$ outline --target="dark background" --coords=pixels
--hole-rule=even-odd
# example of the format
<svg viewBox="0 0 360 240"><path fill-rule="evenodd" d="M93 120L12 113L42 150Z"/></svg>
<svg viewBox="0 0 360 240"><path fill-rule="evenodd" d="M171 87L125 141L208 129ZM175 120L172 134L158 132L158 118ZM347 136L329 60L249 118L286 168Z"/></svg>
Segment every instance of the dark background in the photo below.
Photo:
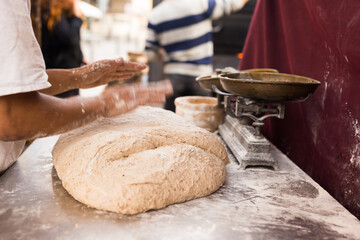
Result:
<svg viewBox="0 0 360 240"><path fill-rule="evenodd" d="M245 43L246 37L249 27L254 10L256 5L256 0L250 0L242 9L230 15L217 20L213 21L214 33L213 32L214 52L216 54L235 55L241 52Z"/></svg>
<svg viewBox="0 0 360 240"><path fill-rule="evenodd" d="M213 22L213 36L214 50L213 63L214 69L220 68L231 67L237 68L240 60L237 56L238 53L242 53L246 38L249 27L256 4L257 0L250 0L242 9L229 15L214 21Z"/></svg>

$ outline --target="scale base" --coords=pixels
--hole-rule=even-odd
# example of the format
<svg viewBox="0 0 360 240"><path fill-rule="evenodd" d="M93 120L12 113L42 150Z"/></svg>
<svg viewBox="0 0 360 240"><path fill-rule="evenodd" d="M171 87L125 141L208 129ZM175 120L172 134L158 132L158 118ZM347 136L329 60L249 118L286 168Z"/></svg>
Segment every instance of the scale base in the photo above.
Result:
<svg viewBox="0 0 360 240"><path fill-rule="evenodd" d="M259 166L264 167L270 167L274 169L274 170L278 170L278 166L277 162L270 153L272 147L270 143L266 138L261 135L257 137L253 126L241 124L239 119L227 115L223 124L219 126L219 132L223 139L226 143L239 163L241 169L245 169L248 167L255 167Z"/></svg>

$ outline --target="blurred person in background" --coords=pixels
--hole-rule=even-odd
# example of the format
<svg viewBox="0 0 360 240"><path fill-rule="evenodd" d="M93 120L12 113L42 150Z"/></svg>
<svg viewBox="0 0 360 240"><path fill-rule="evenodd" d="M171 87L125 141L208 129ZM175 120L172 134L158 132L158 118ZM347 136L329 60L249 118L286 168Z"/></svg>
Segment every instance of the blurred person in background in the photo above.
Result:
<svg viewBox="0 0 360 240"><path fill-rule="evenodd" d="M83 55L80 44L80 29L83 23L83 19L84 17L79 8L78 0L41 0L42 24L42 51L47 69L67 69L79 67L85 64ZM79 95L79 89L73 89L56 96L63 97L61 98Z"/></svg>
<svg viewBox="0 0 360 240"><path fill-rule="evenodd" d="M191 95L208 95L196 82L195 77L202 75L209 75L213 72L212 61L213 52L212 31L212 20L217 19L223 16L239 10L249 1L246 0L164 0L152 10L149 16L148 32L145 52L150 61L160 56L164 64L164 69L165 77L171 81L174 89L174 95L170 97L166 100L165 108L174 111L175 109L174 101L176 97Z"/></svg>

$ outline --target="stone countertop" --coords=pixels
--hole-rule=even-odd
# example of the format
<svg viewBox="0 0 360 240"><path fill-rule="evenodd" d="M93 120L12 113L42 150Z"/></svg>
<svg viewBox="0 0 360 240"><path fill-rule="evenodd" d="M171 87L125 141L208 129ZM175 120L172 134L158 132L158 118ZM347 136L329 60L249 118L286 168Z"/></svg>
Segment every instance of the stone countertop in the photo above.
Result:
<svg viewBox="0 0 360 240"><path fill-rule="evenodd" d="M155 239L308 239L360 239L360 222L283 154L274 147L272 153L279 163L279 171L260 168L252 168L240 171L234 160L227 167L227 181L217 192L209 196L170 206L166 208L130 216L89 208L73 199L64 189L53 167L51 151L58 137L50 137L36 140L22 155L17 162L0 177L0 239Z"/></svg>

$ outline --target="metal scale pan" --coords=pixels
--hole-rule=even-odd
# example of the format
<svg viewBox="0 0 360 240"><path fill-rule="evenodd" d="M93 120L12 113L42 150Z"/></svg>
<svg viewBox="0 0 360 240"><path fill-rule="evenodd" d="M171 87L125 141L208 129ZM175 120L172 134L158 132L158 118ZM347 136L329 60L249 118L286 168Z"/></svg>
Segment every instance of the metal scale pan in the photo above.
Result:
<svg viewBox="0 0 360 240"><path fill-rule="evenodd" d="M257 72L241 72L237 73L225 73L219 75L221 85L224 90L230 93L241 96L245 98L272 101L287 101L306 100L316 89L320 85L319 81L309 78L301 76L279 73Z"/></svg>
<svg viewBox="0 0 360 240"><path fill-rule="evenodd" d="M201 76L196 78L196 80L199 84L201 88L208 91L212 91L212 86L214 85L221 91L226 91L222 88L219 77L216 75L209 75L207 76Z"/></svg>
<svg viewBox="0 0 360 240"><path fill-rule="evenodd" d="M226 69L220 69L215 71L214 75L200 76L196 78L196 80L203 89L209 91L213 91L212 86L213 85L215 85L217 89L221 91L225 91L220 82L219 74L232 73L234 73L234 70L236 71L235 73L238 73L238 71L234 69L225 68ZM254 69L243 70L240 72L248 72L246 73L259 72L278 73L278 70L269 68L258 68ZM226 72L228 71L233 71L231 72Z"/></svg>

